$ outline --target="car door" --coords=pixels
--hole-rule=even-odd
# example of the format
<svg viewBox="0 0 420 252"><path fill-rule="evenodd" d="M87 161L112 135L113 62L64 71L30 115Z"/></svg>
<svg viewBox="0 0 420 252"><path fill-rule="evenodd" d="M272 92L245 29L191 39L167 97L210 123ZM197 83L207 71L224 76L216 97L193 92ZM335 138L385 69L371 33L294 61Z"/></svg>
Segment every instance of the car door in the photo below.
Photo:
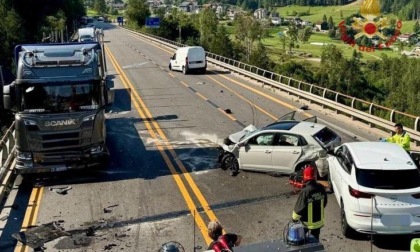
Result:
<svg viewBox="0 0 420 252"><path fill-rule="evenodd" d="M275 139L275 133L271 132L263 132L251 137L251 138L246 141L246 145L239 149L239 161L241 169L261 171L268 171L272 169L272 159L273 143Z"/></svg>
<svg viewBox="0 0 420 252"><path fill-rule="evenodd" d="M284 173L292 173L296 163L302 154L302 146L303 144L301 140L300 136L294 134L284 133L279 133L274 144L273 149L272 157L273 163L273 171Z"/></svg>
<svg viewBox="0 0 420 252"><path fill-rule="evenodd" d="M333 170L332 180L338 203L341 198L349 193L345 193L350 189L348 188L349 184L351 171L353 163L350 153L345 145L343 145L337 149L333 167L331 167Z"/></svg>
<svg viewBox="0 0 420 252"><path fill-rule="evenodd" d="M170 61L171 62L171 66L173 70L180 70L179 64L177 60L177 54L175 53L172 57Z"/></svg>

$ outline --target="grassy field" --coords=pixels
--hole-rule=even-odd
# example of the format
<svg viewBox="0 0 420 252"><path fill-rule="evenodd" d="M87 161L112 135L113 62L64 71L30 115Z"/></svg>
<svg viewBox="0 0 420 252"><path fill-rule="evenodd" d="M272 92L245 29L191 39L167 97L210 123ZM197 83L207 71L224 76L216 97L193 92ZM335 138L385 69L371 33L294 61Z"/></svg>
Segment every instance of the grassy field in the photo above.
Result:
<svg viewBox="0 0 420 252"><path fill-rule="evenodd" d="M294 5L282 7L277 8L276 10L280 15L282 17L289 18L296 17L291 15L294 12L301 13L309 11L309 15L301 16L301 19L309 21L315 23L323 20L324 13L328 19L331 15L335 24L337 24L342 20L347 17L358 12L360 9L360 5L356 3L342 6L315 6L311 7L309 6L296 6ZM412 32L415 21L403 21L403 25L400 32L405 33ZM388 13L385 17L399 19L394 15ZM341 13L343 14L343 18L341 17Z"/></svg>

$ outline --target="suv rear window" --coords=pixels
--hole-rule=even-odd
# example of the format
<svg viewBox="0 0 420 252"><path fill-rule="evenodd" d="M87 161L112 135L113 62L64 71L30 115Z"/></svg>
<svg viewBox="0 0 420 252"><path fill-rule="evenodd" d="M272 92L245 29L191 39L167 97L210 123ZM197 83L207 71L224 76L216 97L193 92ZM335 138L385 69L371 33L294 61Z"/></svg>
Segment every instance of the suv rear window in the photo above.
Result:
<svg viewBox="0 0 420 252"><path fill-rule="evenodd" d="M313 137L318 141L320 142L322 146L326 146L326 145L337 138L338 136L335 132L326 127L316 133Z"/></svg>
<svg viewBox="0 0 420 252"><path fill-rule="evenodd" d="M356 179L359 185L366 187L372 188L393 190L398 189L408 189L420 187L420 175L419 170L415 169L405 170L376 170L360 169L356 168Z"/></svg>

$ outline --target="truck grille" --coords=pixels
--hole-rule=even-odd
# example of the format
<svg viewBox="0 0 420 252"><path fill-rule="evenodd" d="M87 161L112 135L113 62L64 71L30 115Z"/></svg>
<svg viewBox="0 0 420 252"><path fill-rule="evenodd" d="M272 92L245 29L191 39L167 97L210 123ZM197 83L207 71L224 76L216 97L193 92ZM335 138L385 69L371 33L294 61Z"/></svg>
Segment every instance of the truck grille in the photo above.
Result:
<svg viewBox="0 0 420 252"><path fill-rule="evenodd" d="M42 139L45 140L58 140L63 139L78 138L79 136L79 132L72 132L68 133L64 133L52 134L48 134L42 135Z"/></svg>
<svg viewBox="0 0 420 252"><path fill-rule="evenodd" d="M44 143L42 144L43 148L49 148L62 147L71 146L75 146L79 145L79 140L61 140L63 141L50 142Z"/></svg>

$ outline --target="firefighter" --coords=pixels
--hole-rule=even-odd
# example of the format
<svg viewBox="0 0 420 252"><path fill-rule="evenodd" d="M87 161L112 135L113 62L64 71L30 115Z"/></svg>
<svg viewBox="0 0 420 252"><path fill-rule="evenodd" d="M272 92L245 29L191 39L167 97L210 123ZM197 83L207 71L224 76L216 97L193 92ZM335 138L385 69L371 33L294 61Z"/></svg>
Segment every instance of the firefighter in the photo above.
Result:
<svg viewBox="0 0 420 252"><path fill-rule="evenodd" d="M305 184L305 186L299 194L298 199L295 205L292 217L295 221L299 220L303 222L306 227L306 231L313 235L319 241L320 230L324 224L324 209L327 204L327 195L324 186L316 182L316 177L317 169L312 165L306 165L303 170L303 181Z"/></svg>
<svg viewBox="0 0 420 252"><path fill-rule="evenodd" d="M382 138L379 140L386 142L396 143L406 150L408 153L410 150L410 137L408 133L403 129L403 125L401 123L397 123L396 125L395 123L395 133L392 137L386 138Z"/></svg>

